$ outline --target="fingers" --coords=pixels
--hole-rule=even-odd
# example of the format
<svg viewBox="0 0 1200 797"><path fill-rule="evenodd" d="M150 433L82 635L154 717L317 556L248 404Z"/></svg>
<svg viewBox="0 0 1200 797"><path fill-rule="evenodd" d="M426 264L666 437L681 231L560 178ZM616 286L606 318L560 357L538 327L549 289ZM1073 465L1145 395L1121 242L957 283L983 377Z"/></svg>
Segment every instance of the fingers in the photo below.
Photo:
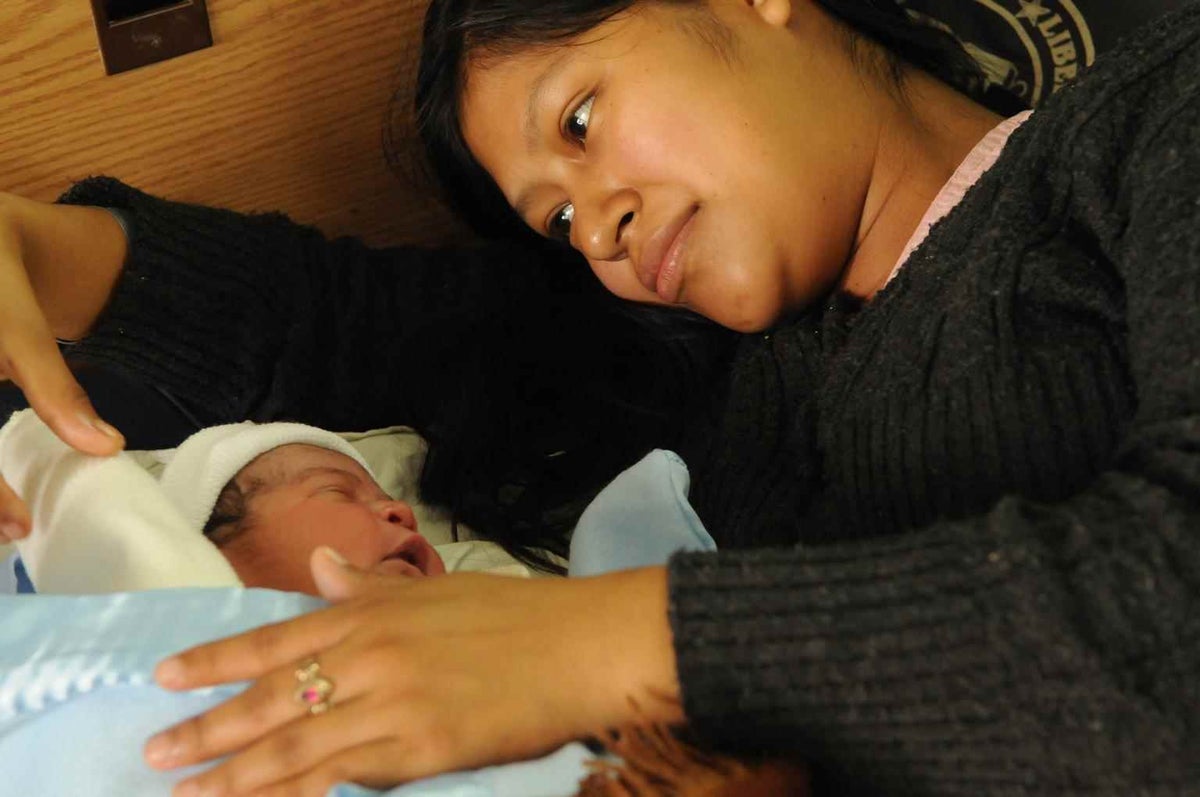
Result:
<svg viewBox="0 0 1200 797"><path fill-rule="evenodd" d="M0 341L0 379L11 379L21 388L37 415L67 444L85 453L99 455L114 454L123 447L124 441L116 430L101 422L87 397L68 369L59 350L45 313L37 298L23 258L35 245L24 239L15 224L0 224ZM87 280L86 276L78 275L67 281Z"/></svg>
<svg viewBox="0 0 1200 797"><path fill-rule="evenodd" d="M0 375L10 379L20 387L34 410L58 436L71 446L85 453L99 455L114 454L124 446L124 440L117 430L100 420L88 397L69 370L44 319L38 311L9 313L0 327Z"/></svg>
<svg viewBox="0 0 1200 797"><path fill-rule="evenodd" d="M336 645L349 634L354 624L342 622L342 612L335 608L316 612L286 621L261 627L239 635L192 648L160 662L155 671L155 678L159 685L171 690L185 690L243 680L256 679L274 670L289 667L307 657Z"/></svg>
<svg viewBox="0 0 1200 797"><path fill-rule="evenodd" d="M369 712L358 710L351 703L344 712L336 709L317 717L297 716L293 713L293 721L211 770L191 779L195 785L181 784L177 793L188 794L188 789L197 788L196 794L258 794L260 789L304 777L308 771L358 746L388 738L387 719L381 711ZM343 770L332 777L354 776Z"/></svg>
<svg viewBox="0 0 1200 797"><path fill-rule="evenodd" d="M206 712L160 733L148 740L144 751L147 762L158 768L173 768L200 762L231 753L269 735L299 718L309 719L306 705L296 699L296 693L300 683L296 673L297 662L290 666L276 670L254 683L242 693ZM363 682L362 670L349 658L332 653L320 657L323 675L334 683L331 706L340 709L364 693L369 685ZM337 673L336 679L326 673Z"/></svg>
<svg viewBox="0 0 1200 797"><path fill-rule="evenodd" d="M361 570L348 563L337 551L329 547L321 546L313 551L310 557L310 569L320 596L333 603L341 603L364 594L374 588L390 589L403 584L409 579L393 575L386 576Z"/></svg>
<svg viewBox="0 0 1200 797"><path fill-rule="evenodd" d="M330 547L322 546L314 550L310 557L310 570L319 594L325 599L335 603L344 601L358 593L359 575L339 553Z"/></svg>
<svg viewBox="0 0 1200 797"><path fill-rule="evenodd" d="M346 749L289 779L268 785L253 792L256 797L325 797L333 786L342 783L352 783L369 788L386 789L396 785L397 779L389 773L395 769L395 762L403 753L403 748L395 740L383 739ZM176 791L174 797L187 797L188 791Z"/></svg>
<svg viewBox="0 0 1200 797"><path fill-rule="evenodd" d="M35 412L65 443L85 453L97 455L110 455L124 448L124 439L118 431L100 419L87 396L68 368L50 332L41 324L30 323L35 326L3 330L2 344L7 374L22 390Z"/></svg>
<svg viewBox="0 0 1200 797"><path fill-rule="evenodd" d="M23 502L2 478L0 478L0 544L10 543L25 538L29 534L31 527L31 520L27 507Z"/></svg>

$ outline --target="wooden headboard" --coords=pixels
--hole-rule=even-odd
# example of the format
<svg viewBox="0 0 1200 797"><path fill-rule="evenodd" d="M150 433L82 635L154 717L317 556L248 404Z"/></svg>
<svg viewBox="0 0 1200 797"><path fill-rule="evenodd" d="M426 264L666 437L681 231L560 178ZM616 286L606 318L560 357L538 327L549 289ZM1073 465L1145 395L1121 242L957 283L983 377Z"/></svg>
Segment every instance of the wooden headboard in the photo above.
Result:
<svg viewBox="0 0 1200 797"><path fill-rule="evenodd" d="M332 235L355 234L375 244L444 241L462 232L419 185L396 176L384 163L382 133L390 99L409 100L426 0L208 0L214 47L112 77L105 75L88 0L3 0L0 4L0 189L39 199L52 199L72 181L91 174L108 173L150 192L182 200L231 207L242 211L279 209Z"/></svg>

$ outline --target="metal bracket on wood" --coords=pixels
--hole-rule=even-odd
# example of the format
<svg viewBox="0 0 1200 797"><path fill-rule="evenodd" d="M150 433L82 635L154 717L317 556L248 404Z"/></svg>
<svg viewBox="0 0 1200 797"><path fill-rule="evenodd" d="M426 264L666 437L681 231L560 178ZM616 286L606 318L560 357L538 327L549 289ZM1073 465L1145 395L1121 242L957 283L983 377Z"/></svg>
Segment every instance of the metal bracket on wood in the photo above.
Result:
<svg viewBox="0 0 1200 797"><path fill-rule="evenodd" d="M106 72L111 75L168 59L211 46L213 41L205 0L90 0Z"/></svg>

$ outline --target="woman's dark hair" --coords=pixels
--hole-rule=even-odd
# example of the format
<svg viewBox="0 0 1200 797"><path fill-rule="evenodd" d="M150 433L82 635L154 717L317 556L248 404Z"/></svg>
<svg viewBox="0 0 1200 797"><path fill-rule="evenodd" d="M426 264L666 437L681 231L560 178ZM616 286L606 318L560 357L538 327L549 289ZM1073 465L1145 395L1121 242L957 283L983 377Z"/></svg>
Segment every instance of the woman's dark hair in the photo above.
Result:
<svg viewBox="0 0 1200 797"><path fill-rule="evenodd" d="M686 454L682 438L698 405L720 387L716 379L733 348L734 334L700 317L679 310L632 305L609 294L571 251L539 238L518 251L537 267L521 270L529 282L502 314L486 314L450 325L431 338L422 355L432 363L454 361L458 375L419 430L430 446L421 472L420 493L424 501L451 509L453 517L537 570L559 571L550 555L566 558L568 538L585 506L607 482L653 448L670 448Z"/></svg>
<svg viewBox="0 0 1200 797"><path fill-rule="evenodd" d="M566 42L644 1L676 5L699 5L699 0L432 0L425 18L415 100L416 126L429 164L448 204L477 232L486 237L523 237L533 234L511 209L491 177L478 163L467 146L461 131L460 105L468 57L481 53L501 55L527 47ZM1020 109L1013 97L986 91L980 68L951 34L912 18L896 0L817 0L820 5L847 26L852 51L866 61L865 40L882 45L887 76L901 91L904 62L924 70L995 110L1010 114Z"/></svg>

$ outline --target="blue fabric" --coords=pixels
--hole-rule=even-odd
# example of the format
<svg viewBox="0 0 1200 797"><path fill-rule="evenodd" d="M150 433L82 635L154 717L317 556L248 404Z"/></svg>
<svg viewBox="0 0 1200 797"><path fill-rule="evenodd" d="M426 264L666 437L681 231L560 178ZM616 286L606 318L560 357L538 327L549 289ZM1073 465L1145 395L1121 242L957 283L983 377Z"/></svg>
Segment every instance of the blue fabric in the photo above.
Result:
<svg viewBox="0 0 1200 797"><path fill-rule="evenodd" d="M385 793L386 797L563 797L576 794L579 782L586 773L584 762L593 756L582 744L569 744L549 756L537 760L444 775L399 787ZM327 797L376 797L380 792L350 784L343 784L330 791Z"/></svg>
<svg viewBox="0 0 1200 797"><path fill-rule="evenodd" d="M35 594L35 590L19 554L12 554L0 568L0 595Z"/></svg>
<svg viewBox="0 0 1200 797"><path fill-rule="evenodd" d="M36 594L36 591L21 558L17 555L12 562L17 594Z"/></svg>
<svg viewBox="0 0 1200 797"><path fill-rule="evenodd" d="M160 797L192 770L158 773L142 764L141 750L145 740L155 732L219 704L242 689L244 685L228 685L181 695L160 690L152 680L153 667L163 658L185 648L321 608L325 602L304 595L265 590L185 589L94 596L0 595L0 772L4 773L0 792L31 797L119 793L123 797ZM688 473L677 455L657 450L619 477L599 495L581 520L572 548L572 572L583 575L664 562L675 549L710 549L713 543L686 502ZM589 754L582 745L571 744L540 760L445 775L386 791L387 797L551 797L574 794ZM381 793L348 784L333 788L328 797L367 797Z"/></svg>
<svg viewBox="0 0 1200 797"><path fill-rule="evenodd" d="M31 795L114 794L161 797L184 773L157 773L141 764L141 746L149 735L185 717L215 705L241 690L234 685L175 696L153 685L152 668L163 657L186 647L318 608L323 603L304 595L256 590L173 590L96 596L0 596L0 744L0 770L6 774L5 793Z"/></svg>
<svg viewBox="0 0 1200 797"><path fill-rule="evenodd" d="M18 579L16 571L16 564L19 558L17 554L13 554L4 561L3 566L0 566L0 594L17 594L19 588Z"/></svg>
<svg viewBox="0 0 1200 797"><path fill-rule="evenodd" d="M688 501L690 475L682 459L674 452L656 449L621 474L600 492L583 513L572 537L569 560L569 574L573 576L590 576L618 570L665 564L672 554L679 551L714 551L717 547Z"/></svg>

